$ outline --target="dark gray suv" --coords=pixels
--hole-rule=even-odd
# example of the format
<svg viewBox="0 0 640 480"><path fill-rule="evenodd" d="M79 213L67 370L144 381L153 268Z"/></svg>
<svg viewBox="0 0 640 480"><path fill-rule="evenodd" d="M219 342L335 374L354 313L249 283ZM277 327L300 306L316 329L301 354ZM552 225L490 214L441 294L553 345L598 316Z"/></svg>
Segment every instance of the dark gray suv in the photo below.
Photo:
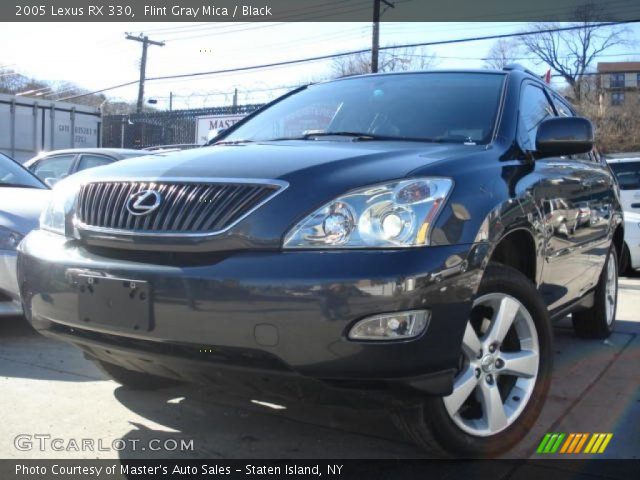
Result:
<svg viewBox="0 0 640 480"><path fill-rule="evenodd" d="M163 387L171 379L233 384L286 395L303 394L292 382L319 384L368 400L383 401L400 425L417 443L466 455L490 455L510 447L528 432L542 408L550 381L553 356L551 322L572 313L578 335L606 338L615 326L618 256L624 236L618 189L610 170L593 155L592 123L576 116L570 104L535 76L518 67L502 71L454 71L388 74L352 77L298 89L244 119L203 148L100 167L62 181L53 189L53 200L42 217L41 230L31 233L20 245L19 276L27 317L41 333L73 342L118 382L137 388Z"/></svg>

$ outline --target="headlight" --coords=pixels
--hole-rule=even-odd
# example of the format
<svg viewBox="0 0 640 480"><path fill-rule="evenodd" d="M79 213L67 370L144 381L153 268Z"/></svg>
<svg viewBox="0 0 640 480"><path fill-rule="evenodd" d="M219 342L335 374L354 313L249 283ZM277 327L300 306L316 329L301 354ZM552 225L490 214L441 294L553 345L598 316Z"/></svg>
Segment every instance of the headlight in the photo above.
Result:
<svg viewBox="0 0 640 480"><path fill-rule="evenodd" d="M15 250L23 237L22 233L17 232L2 226L0 226L0 250Z"/></svg>
<svg viewBox="0 0 640 480"><path fill-rule="evenodd" d="M321 207L295 226L285 237L284 248L394 248L427 245L430 228L452 188L453 180L446 178L415 178L408 180L399 181L366 187L352 191Z"/></svg>
<svg viewBox="0 0 640 480"><path fill-rule="evenodd" d="M50 202L40 215L40 228L45 230L63 235L70 234L68 220L73 212L77 195L81 184L72 180L65 179L55 185L56 186L52 189Z"/></svg>

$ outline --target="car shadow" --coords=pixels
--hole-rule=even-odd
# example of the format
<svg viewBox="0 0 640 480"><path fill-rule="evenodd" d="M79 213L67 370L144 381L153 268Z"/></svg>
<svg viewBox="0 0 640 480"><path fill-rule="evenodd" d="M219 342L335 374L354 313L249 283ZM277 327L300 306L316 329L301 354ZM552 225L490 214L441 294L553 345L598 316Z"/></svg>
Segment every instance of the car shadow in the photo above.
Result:
<svg viewBox="0 0 640 480"><path fill-rule="evenodd" d="M0 319L0 377L7 377L59 381L77 382L101 380L103 377L95 367L84 359L81 351L65 343L46 338L35 331L24 317L8 317Z"/></svg>
<svg viewBox="0 0 640 480"><path fill-rule="evenodd" d="M128 447L119 452L121 458L267 458L271 459L300 458L383 458L429 458L430 456L405 440L384 411L373 409L356 409L347 407L284 402L271 403L270 398L245 396L208 387L185 385L154 392L143 392L121 387L115 390L115 398L128 409L162 427L153 428L132 422L132 430L122 437ZM159 451L140 450L132 445L148 445L150 440L161 447ZM181 442L192 443L193 448L180 449Z"/></svg>
<svg viewBox="0 0 640 480"><path fill-rule="evenodd" d="M150 439L161 445L168 440L170 448L181 441L192 442L192 450L162 450L153 452L128 448L119 452L121 458L271 458L436 458L436 454L423 451L405 439L384 410L283 401L266 396L244 395L211 387L185 385L154 392L143 392L121 387L115 390L115 398L128 409L159 426L154 428L132 423L132 428L122 439L144 446ZM530 435L504 456L508 458L526 458L534 454L540 436L569 411L574 402L582 396L629 340L629 329L638 327L638 322L619 321L620 331L604 342L576 338L571 327L571 321L568 317L555 327L555 368L549 398L541 416Z"/></svg>

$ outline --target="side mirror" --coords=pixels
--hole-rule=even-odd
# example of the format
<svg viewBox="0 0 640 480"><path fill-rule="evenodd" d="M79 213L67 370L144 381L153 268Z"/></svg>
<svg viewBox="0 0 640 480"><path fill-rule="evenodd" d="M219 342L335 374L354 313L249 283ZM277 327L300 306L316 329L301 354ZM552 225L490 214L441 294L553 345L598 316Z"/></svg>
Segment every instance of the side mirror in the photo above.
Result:
<svg viewBox="0 0 640 480"><path fill-rule="evenodd" d="M214 139L223 133L226 129L222 128L220 129L214 129L210 130L207 134L206 144L208 144Z"/></svg>
<svg viewBox="0 0 640 480"><path fill-rule="evenodd" d="M577 117L563 117L548 119L542 122L538 128L536 138L536 154L541 157L559 156L586 153L592 150L594 143L593 128L591 122L585 118Z"/></svg>
<svg viewBox="0 0 640 480"><path fill-rule="evenodd" d="M44 183L51 188L53 188L53 187L60 179L53 177L47 177L46 179L45 177Z"/></svg>

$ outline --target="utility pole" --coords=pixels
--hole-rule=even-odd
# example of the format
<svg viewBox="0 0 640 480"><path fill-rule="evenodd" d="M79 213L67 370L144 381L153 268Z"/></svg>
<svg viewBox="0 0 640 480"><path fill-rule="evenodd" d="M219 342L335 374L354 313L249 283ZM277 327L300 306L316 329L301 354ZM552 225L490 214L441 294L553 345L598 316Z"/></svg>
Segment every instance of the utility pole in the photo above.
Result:
<svg viewBox="0 0 640 480"><path fill-rule="evenodd" d="M165 42L154 41L149 39L148 36L143 36L141 33L139 36L135 36L128 33L126 35L126 39L136 41L142 43L142 53L140 65L140 76L136 113L141 113L143 108L144 89L145 77L146 73L147 51L149 45L164 46Z"/></svg>
<svg viewBox="0 0 640 480"><path fill-rule="evenodd" d="M173 93L171 90L169 97L169 111L172 111L173 109Z"/></svg>
<svg viewBox="0 0 640 480"><path fill-rule="evenodd" d="M379 45L379 31L380 27L381 5L382 2L389 8L395 8L395 5L386 0L374 0L373 11L372 47L371 52L371 69L372 73L378 73Z"/></svg>

